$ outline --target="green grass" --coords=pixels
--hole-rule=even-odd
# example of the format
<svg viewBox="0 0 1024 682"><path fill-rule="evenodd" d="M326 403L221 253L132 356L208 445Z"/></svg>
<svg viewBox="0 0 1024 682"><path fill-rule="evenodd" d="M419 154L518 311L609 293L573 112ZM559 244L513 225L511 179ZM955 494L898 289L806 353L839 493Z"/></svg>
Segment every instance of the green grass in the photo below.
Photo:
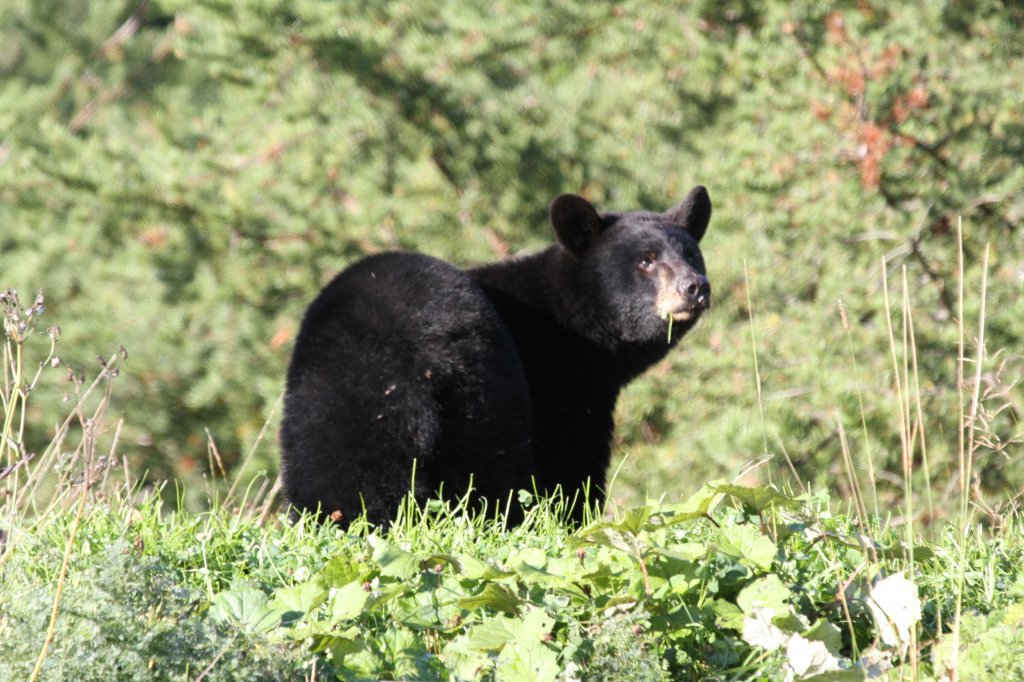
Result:
<svg viewBox="0 0 1024 682"><path fill-rule="evenodd" d="M784 647L769 652L748 629L766 606L777 639L819 642L826 659L845 666L867 657L912 668L919 679L941 679L950 651L949 627L956 608L958 574L963 573L961 661L971 680L1018 670L1024 612L1024 535L1019 516L1010 516L1000 531L947 529L934 543L918 542L912 573L922 607L913 654L878 640L879 625L868 607L870 584L908 570L903 530L862 529L849 515L828 513L834 502L823 495L796 498L768 489L721 485L710 486L688 503L610 511L610 517L570 532L543 501L533 508L526 523L513 530L436 505L425 512L411 508L389 534L360 527L348 533L308 523L293 525L275 515L262 524L257 515L219 506L202 514L166 511L161 497L91 493L78 521L73 506L9 527L0 572L0 679L29 679L44 645L65 555L69 557L52 638L39 679L199 679L321 679L552 679L569 673L588 679L777 679L803 660Z"/></svg>

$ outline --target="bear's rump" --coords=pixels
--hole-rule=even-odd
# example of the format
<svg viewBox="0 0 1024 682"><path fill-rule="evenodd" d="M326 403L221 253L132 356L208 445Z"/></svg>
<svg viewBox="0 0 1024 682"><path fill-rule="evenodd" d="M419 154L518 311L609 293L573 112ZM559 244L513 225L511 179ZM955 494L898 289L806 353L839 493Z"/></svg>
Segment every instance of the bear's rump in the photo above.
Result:
<svg viewBox="0 0 1024 682"><path fill-rule="evenodd" d="M442 483L447 496L464 494L471 474L475 490L487 497L503 497L508 490L528 486L533 460L530 450L530 404L523 372L511 338L483 292L465 273L446 263L418 254L389 254L366 259L338 276L312 305L300 331L289 376L282 439L286 484L292 501L303 507L303 499L323 501L326 513L334 505L348 516L360 512L355 501L365 501L372 516L390 515L410 486L416 461L415 488L419 499L435 493Z"/></svg>

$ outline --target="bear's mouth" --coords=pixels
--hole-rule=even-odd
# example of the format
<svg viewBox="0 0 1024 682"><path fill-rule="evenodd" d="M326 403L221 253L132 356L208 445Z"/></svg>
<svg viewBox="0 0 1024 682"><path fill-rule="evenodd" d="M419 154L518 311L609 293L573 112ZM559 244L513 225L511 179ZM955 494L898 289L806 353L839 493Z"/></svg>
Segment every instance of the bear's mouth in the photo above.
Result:
<svg viewBox="0 0 1024 682"><path fill-rule="evenodd" d="M658 306L658 313L660 318L664 319L671 317L673 321L680 322L693 321L700 317L703 312L710 308L710 294L704 294L696 298L688 297L681 297L674 301L662 301L662 305Z"/></svg>
<svg viewBox="0 0 1024 682"><path fill-rule="evenodd" d="M666 311L660 315L663 318L670 316L676 322L681 322L695 320L699 317L706 308L701 306L686 306Z"/></svg>

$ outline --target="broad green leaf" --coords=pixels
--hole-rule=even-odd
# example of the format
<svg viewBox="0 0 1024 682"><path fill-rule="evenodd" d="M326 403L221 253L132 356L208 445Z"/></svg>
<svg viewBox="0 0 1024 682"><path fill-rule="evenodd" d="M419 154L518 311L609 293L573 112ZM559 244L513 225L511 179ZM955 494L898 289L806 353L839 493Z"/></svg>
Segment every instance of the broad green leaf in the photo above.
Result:
<svg viewBox="0 0 1024 682"><path fill-rule="evenodd" d="M433 590L425 590L408 594L405 598L397 600L391 612L391 616L394 620L411 629L422 631L443 629L445 619L442 613L442 609Z"/></svg>
<svg viewBox="0 0 1024 682"><path fill-rule="evenodd" d="M544 606L553 612L560 612L570 607L574 597L580 601L588 601L588 595L573 584L560 589L547 591L542 597L541 600ZM571 593L571 597L567 592Z"/></svg>
<svg viewBox="0 0 1024 682"><path fill-rule="evenodd" d="M521 600L507 588L497 583L489 582L478 594L458 600L459 607L464 609L471 610L479 608L489 608L515 616Z"/></svg>
<svg viewBox="0 0 1024 682"><path fill-rule="evenodd" d="M560 671L557 653L549 646L545 644L545 639L549 636L555 621L543 609L533 608L520 620L512 621L511 627L515 629L514 637L503 649L496 668L496 679L511 682L553 682Z"/></svg>
<svg viewBox="0 0 1024 682"><path fill-rule="evenodd" d="M518 635L526 639L536 639L539 641L543 640L551 631L555 624L555 621L544 609L535 607L530 609L522 619Z"/></svg>
<svg viewBox="0 0 1024 682"><path fill-rule="evenodd" d="M585 569L585 565L580 559L575 556L560 556L548 559L546 566L546 570L550 573L557 576L578 580L582 575Z"/></svg>
<svg viewBox="0 0 1024 682"><path fill-rule="evenodd" d="M674 553L664 554L659 551L647 564L648 572L653 587L656 579L664 580L672 594L684 595L692 589L697 588L703 583L703 579L700 575L698 564L690 560L678 558Z"/></svg>
<svg viewBox="0 0 1024 682"><path fill-rule="evenodd" d="M646 527L651 513L650 508L645 506L638 509L631 509L626 511L621 520L602 520L596 521L579 530L570 539L570 547L575 542L578 547L580 542L593 542L595 538L600 536L608 531L612 531L618 535L635 536Z"/></svg>
<svg viewBox="0 0 1024 682"><path fill-rule="evenodd" d="M466 645L471 648L482 651L500 651L506 643L514 639L519 633L521 629L521 621L517 618L511 618L500 614L471 627L467 634Z"/></svg>
<svg viewBox="0 0 1024 682"><path fill-rule="evenodd" d="M635 536L623 531L614 524L604 524L596 525L582 531L580 535L571 538L569 544L570 548L576 548L590 544L595 544L613 548L631 555L636 555L637 551Z"/></svg>
<svg viewBox="0 0 1024 682"><path fill-rule="evenodd" d="M331 618L336 623L343 620L354 619L361 614L369 598L369 592L365 590L363 584L358 581L354 581L335 590L329 599Z"/></svg>
<svg viewBox="0 0 1024 682"><path fill-rule="evenodd" d="M516 572L523 580L526 584L541 585L551 588L564 586L567 582L566 578L555 575L545 570L538 568L526 563L522 563L516 566Z"/></svg>
<svg viewBox="0 0 1024 682"><path fill-rule="evenodd" d="M423 638L417 633L405 627L395 626L385 631L377 647L386 654L389 677L401 680L413 680L438 679L438 671L435 667L437 660L427 649Z"/></svg>
<svg viewBox="0 0 1024 682"><path fill-rule="evenodd" d="M492 580L512 576L514 572L502 570L488 563L469 555L462 554L457 556L457 561L461 571L462 575L471 580Z"/></svg>
<svg viewBox="0 0 1024 682"><path fill-rule="evenodd" d="M773 619L791 612L788 601L791 596L791 592L781 581L777 575L771 574L754 581L741 590L736 600L737 604L745 614L753 615L756 609L763 608L771 609L774 613Z"/></svg>
<svg viewBox="0 0 1024 682"><path fill-rule="evenodd" d="M332 654L335 659L340 662L341 679L370 680L376 680L381 679L386 670L386 662L380 654L372 647L370 643L361 638L354 642L340 641L332 649Z"/></svg>
<svg viewBox="0 0 1024 682"><path fill-rule="evenodd" d="M833 654L839 654L842 647L842 633L838 626L825 619L820 619L809 629L803 633L803 637L809 640L823 642Z"/></svg>
<svg viewBox="0 0 1024 682"><path fill-rule="evenodd" d="M404 581L418 574L421 569L421 560L411 553L402 549L395 544L384 540L377 540L371 535L370 542L374 549L373 560L381 566L381 575L394 577Z"/></svg>
<svg viewBox="0 0 1024 682"><path fill-rule="evenodd" d="M290 624L326 601L329 591L317 577L312 580L295 586L277 590L269 603L269 607L279 613L286 625Z"/></svg>
<svg viewBox="0 0 1024 682"><path fill-rule="evenodd" d="M674 505L667 508L667 513L660 514L661 521L664 525L669 526L708 516L724 495L717 490L718 486L727 484L723 481L712 481L704 485L684 502L678 505Z"/></svg>
<svg viewBox="0 0 1024 682"><path fill-rule="evenodd" d="M670 545L666 547L655 548L653 551L665 557L687 562L694 562L703 559L707 554L709 550L708 546L698 543L681 543Z"/></svg>
<svg viewBox="0 0 1024 682"><path fill-rule="evenodd" d="M528 550L520 554L510 558L509 563L517 574L528 584L536 584L551 587L564 586L567 582L566 578L552 573L546 570L547 558L542 550Z"/></svg>
<svg viewBox="0 0 1024 682"><path fill-rule="evenodd" d="M444 648L443 655L453 679L459 681L473 681L481 679L484 673L493 667L496 659L487 650L471 646L468 635L463 635L456 638Z"/></svg>
<svg viewBox="0 0 1024 682"><path fill-rule="evenodd" d="M526 563L539 568L544 568L547 561L547 556L543 550L538 548L526 548L517 553L510 555L507 561L508 565L514 568L517 564Z"/></svg>
<svg viewBox="0 0 1024 682"><path fill-rule="evenodd" d="M795 613L791 608L786 611L775 616L773 620L774 624L784 631L794 634L799 634L806 637L806 632L809 628L809 624L805 616Z"/></svg>
<svg viewBox="0 0 1024 682"><path fill-rule="evenodd" d="M619 576L631 570L634 563L631 559L620 552L606 547L601 547L594 561L588 561L587 572L583 574L582 579L592 582L596 582Z"/></svg>
<svg viewBox="0 0 1024 682"><path fill-rule="evenodd" d="M963 612L961 618L959 649L954 653L953 638L947 634L936 646L934 656L937 665L948 671L956 660L961 680L993 680L1019 679L1020 662L1024 651L1024 631L1016 621L1006 619L1006 614L991 614L987 617L980 614Z"/></svg>
<svg viewBox="0 0 1024 682"><path fill-rule="evenodd" d="M738 606L732 602L721 599L715 599L710 604L711 609L715 616L715 624L719 627L732 629L737 631L742 630L745 617L743 610Z"/></svg>
<svg viewBox="0 0 1024 682"><path fill-rule="evenodd" d="M366 649L365 643L361 641L358 635L358 630L348 632L348 636L336 636L331 638L324 648L331 653L332 658L336 661L341 661L346 656Z"/></svg>
<svg viewBox="0 0 1024 682"><path fill-rule="evenodd" d="M495 678L498 682L554 682L560 671L557 653L550 647L539 641L517 642L505 648L500 657L496 667Z"/></svg>
<svg viewBox="0 0 1024 682"><path fill-rule="evenodd" d="M763 571L769 571L777 553L777 547L773 541L760 533L755 527L748 525L724 527L717 534L716 543L717 548L726 555L751 565Z"/></svg>
<svg viewBox="0 0 1024 682"><path fill-rule="evenodd" d="M262 634L274 628L280 621L280 613L268 607L268 598L261 590L250 587L237 587L228 591L217 594L212 601L209 614L215 621L232 624L249 635Z"/></svg>
<svg viewBox="0 0 1024 682"><path fill-rule="evenodd" d="M796 509L802 507L801 502L769 486L743 486L731 484L723 484L716 487L716 492L728 495L742 504L758 513L773 507L780 507Z"/></svg>
<svg viewBox="0 0 1024 682"><path fill-rule="evenodd" d="M640 507L632 508L626 511L622 519L617 525L623 530L635 535L638 534L647 527L651 517L651 507L646 505Z"/></svg>

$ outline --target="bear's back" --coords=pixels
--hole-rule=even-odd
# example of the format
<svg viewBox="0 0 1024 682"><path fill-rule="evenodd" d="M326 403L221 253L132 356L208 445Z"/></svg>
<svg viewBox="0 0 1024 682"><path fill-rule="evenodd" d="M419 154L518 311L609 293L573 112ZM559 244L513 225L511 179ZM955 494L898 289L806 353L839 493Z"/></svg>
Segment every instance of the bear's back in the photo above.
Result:
<svg viewBox="0 0 1024 682"><path fill-rule="evenodd" d="M417 360L433 364L433 371L456 370L460 357L447 342L455 338L471 343L478 342L481 335L501 324L480 288L462 271L449 263L423 254L391 252L368 257L354 264L334 278L311 303L302 322L295 349L295 361L289 369L289 382L305 371L320 369L318 359L329 363L339 343L345 346L378 341L405 348L403 355L418 355ZM370 356L373 365L389 359ZM352 364L345 367L346 374L356 374Z"/></svg>

